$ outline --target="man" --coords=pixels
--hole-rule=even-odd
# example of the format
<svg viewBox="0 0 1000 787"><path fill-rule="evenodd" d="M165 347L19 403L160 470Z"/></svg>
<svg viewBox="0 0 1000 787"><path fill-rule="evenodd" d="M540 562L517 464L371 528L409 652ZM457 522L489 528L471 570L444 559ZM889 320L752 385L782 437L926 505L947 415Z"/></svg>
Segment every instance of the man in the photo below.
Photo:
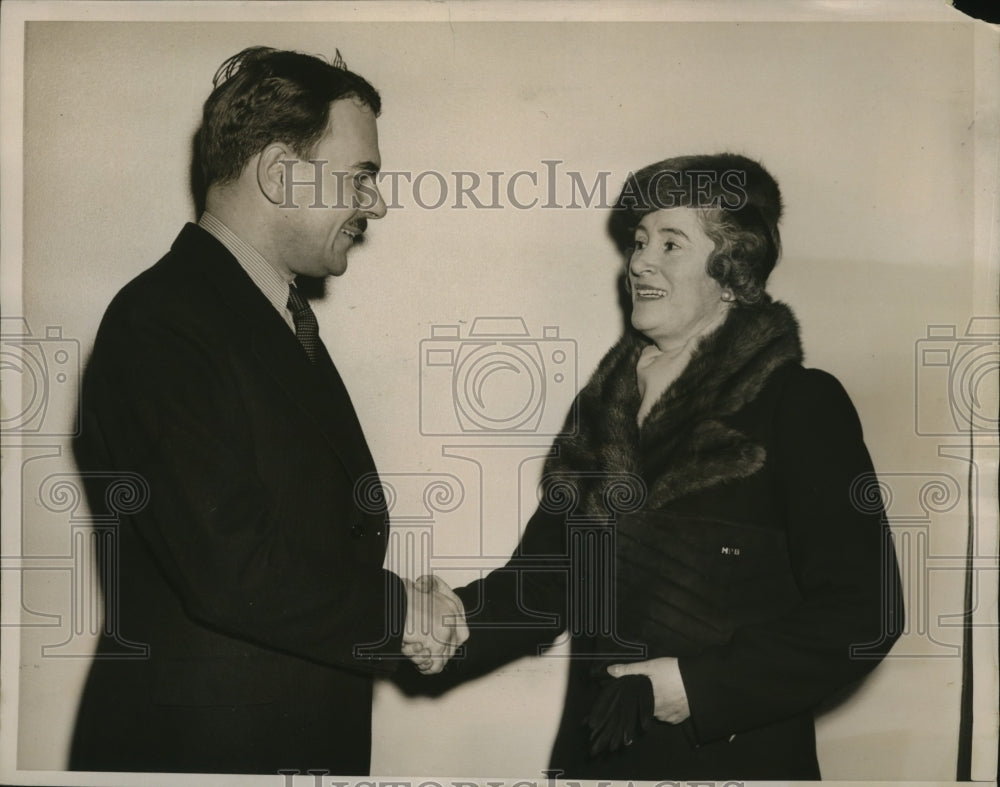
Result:
<svg viewBox="0 0 1000 787"><path fill-rule="evenodd" d="M387 516L370 453L347 391L318 335L315 316L295 285L296 276L320 278L344 274L350 250L367 226L387 211L374 181L380 166L376 122L381 98L367 81L344 68L301 54L258 47L236 54L220 68L204 110L199 155L206 187L205 211L197 225L186 225L167 255L125 287L108 307L84 379L81 435L75 447L94 514L115 513L114 484L131 478L144 504L121 517L115 560L103 565L108 621L81 702L69 765L76 770L266 773L319 770L348 775L369 773L372 677L393 671L404 645L424 658L451 654L467 633L442 621L458 600L439 585L424 592L382 568L389 533ZM147 644L148 659L111 659L119 639Z"/></svg>

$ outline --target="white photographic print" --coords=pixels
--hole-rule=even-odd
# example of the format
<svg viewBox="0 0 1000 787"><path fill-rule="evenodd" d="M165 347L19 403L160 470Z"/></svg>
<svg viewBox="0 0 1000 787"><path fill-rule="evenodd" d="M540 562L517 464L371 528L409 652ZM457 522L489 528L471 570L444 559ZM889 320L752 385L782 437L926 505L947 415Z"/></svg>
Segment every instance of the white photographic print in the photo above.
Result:
<svg viewBox="0 0 1000 787"><path fill-rule="evenodd" d="M998 30L939 2L372 2L358 3L5 3L2 10L2 180L0 197L2 533L0 544L0 781L20 784L503 785L507 784L996 781L999 274L997 268ZM301 109L277 82L302 70L347 81L319 105L323 123L312 136L269 124L269 113ZM243 97L206 109L214 82Z"/></svg>

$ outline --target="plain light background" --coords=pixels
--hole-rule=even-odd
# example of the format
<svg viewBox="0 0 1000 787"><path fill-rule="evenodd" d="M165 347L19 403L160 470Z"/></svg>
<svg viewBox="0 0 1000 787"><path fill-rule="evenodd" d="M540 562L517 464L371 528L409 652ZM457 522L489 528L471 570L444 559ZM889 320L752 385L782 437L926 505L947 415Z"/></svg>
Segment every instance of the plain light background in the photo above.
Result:
<svg viewBox="0 0 1000 787"><path fill-rule="evenodd" d="M557 203L570 203L568 171L578 171L588 186L605 171L611 200L629 171L671 155L729 150L759 158L781 184L787 210L781 227L785 252L769 286L799 317L808 362L839 377L858 408L876 468L891 492L890 516L899 542L903 535L909 630L897 650L859 689L833 702L817 720L821 765L825 779L953 780L960 688L959 629L941 615L960 614L968 505L967 462L939 455L939 445L963 445L961 437L917 435L921 423L947 423L949 411L941 368L923 365L928 326L953 326L961 338L981 296L974 268L976 111L973 26L959 17L952 23L642 23L119 23L31 22L25 48L23 312L35 334L57 325L85 359L104 308L120 287L163 254L193 210L188 184L191 140L215 70L226 57L254 43L343 58L382 92L380 143L385 170L441 173L451 182L448 202L425 210L402 183L399 208L369 227L368 238L316 308L322 334L352 394L380 471L397 492L392 517L399 533L430 534L430 551L400 571L435 570L454 585L507 558L532 507L532 490L550 438L483 434L423 435L421 425L454 422L447 369L424 367L422 343L435 325L459 325L460 347L476 317L520 316L545 356L545 327L558 327L559 346L576 357L575 385L555 385L551 366L546 370L545 415L557 419L622 330L616 280L621 264L605 229L607 212L596 208L546 208L455 209L454 172L538 173L538 189L521 179L520 198L547 200L548 161L558 160ZM408 700L389 684L377 685L372 773L534 777L545 767L561 706L567 652L561 645L546 657L523 660L438 700ZM92 632L75 632L69 570L21 572L22 605L34 614L61 614L59 622L20 630L18 769L62 769ZM70 556L72 521L86 521L85 506L54 511L46 479L74 472L65 440L40 438L24 451L21 475L21 556ZM70 427L75 389L71 379L48 423ZM42 657L42 648L68 640L80 646L74 658ZM428 182L423 202L433 201L437 187ZM989 345L982 336L961 347ZM960 347L946 338L933 347Z"/></svg>

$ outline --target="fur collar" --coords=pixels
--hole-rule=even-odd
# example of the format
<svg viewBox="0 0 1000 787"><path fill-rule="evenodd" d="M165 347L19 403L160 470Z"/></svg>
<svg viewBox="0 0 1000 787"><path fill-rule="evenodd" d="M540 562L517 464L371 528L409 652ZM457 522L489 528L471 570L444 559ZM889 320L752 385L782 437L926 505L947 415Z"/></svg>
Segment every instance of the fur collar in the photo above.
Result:
<svg viewBox="0 0 1000 787"><path fill-rule="evenodd" d="M635 422L640 402L635 366L648 340L631 330L609 351L575 401L578 430L567 429L556 439L554 455L547 461L543 474L542 501L547 509L606 520L610 504L618 512L640 508L657 509L678 498L728 481L749 477L764 465L765 448L724 422L757 397L774 371L787 363L803 360L797 322L788 306L768 300L759 305L735 307L719 329L702 339L685 369L655 404L640 429Z"/></svg>

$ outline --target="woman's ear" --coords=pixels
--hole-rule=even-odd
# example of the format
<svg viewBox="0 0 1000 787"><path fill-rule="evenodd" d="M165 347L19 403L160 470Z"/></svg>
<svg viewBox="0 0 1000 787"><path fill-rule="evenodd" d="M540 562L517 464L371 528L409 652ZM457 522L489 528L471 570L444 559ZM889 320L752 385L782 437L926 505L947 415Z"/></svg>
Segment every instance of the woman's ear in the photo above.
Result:
<svg viewBox="0 0 1000 787"><path fill-rule="evenodd" d="M291 190L286 187L292 176L292 169L297 158L286 145L279 143L272 143L259 154L256 167L257 182L261 192L272 204L293 207Z"/></svg>
<svg viewBox="0 0 1000 787"><path fill-rule="evenodd" d="M705 268L707 275L715 279L719 282L720 288L724 288L722 284L730 275L733 268L733 261L726 255L716 252L712 252L709 256Z"/></svg>

